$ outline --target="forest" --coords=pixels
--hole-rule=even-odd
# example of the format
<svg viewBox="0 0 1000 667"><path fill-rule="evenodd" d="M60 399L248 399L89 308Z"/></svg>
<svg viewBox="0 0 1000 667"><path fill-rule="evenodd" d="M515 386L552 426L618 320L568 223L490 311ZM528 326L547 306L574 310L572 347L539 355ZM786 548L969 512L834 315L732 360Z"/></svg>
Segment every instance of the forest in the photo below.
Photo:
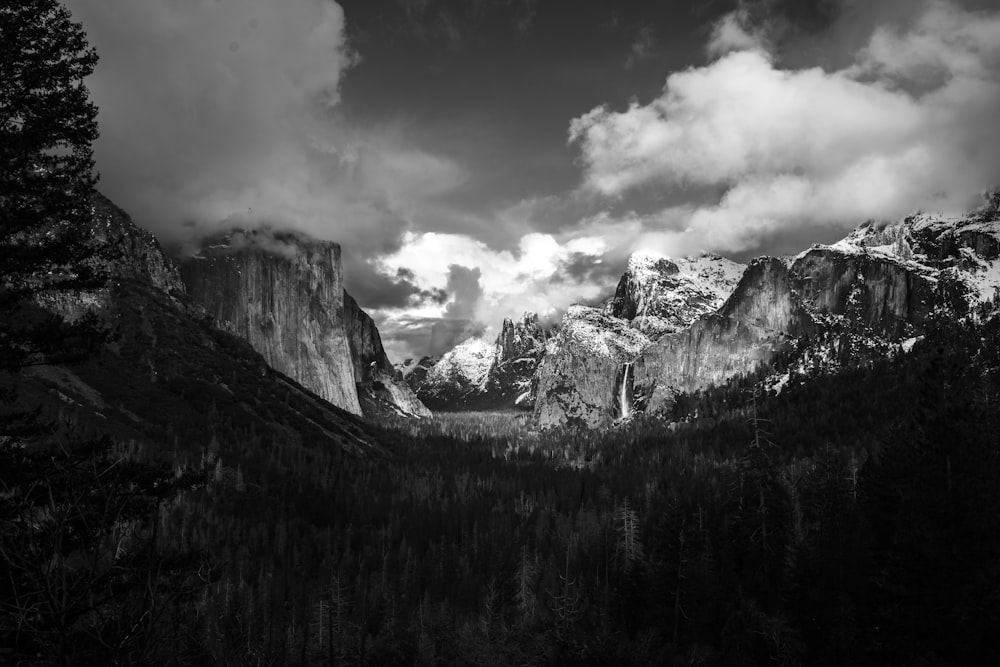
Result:
<svg viewBox="0 0 1000 667"><path fill-rule="evenodd" d="M604 433L568 432L528 433L513 415L442 416L432 425L384 430L385 454L372 457L307 445L292 448L222 418L207 438L156 450L101 438L63 445L57 453L4 448L3 470L18 470L2 497L1 659L22 664L300 665L517 664L974 664L990 653L990 631L1000 623L1000 466L997 444L1000 349L1000 316L985 308L975 324L941 317L909 354L792 382L779 393L762 391L759 378L745 378L707 392L679 397L672 415L637 420Z"/></svg>

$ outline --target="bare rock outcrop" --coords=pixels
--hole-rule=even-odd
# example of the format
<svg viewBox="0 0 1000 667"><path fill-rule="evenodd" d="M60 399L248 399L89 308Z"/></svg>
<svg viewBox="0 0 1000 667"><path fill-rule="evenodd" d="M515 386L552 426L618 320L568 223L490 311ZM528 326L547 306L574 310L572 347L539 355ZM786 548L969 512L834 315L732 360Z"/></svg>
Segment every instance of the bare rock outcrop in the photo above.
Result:
<svg viewBox="0 0 1000 667"><path fill-rule="evenodd" d="M345 292L344 297L345 323L359 401L366 416L376 417L388 414L423 418L430 417L431 413L393 367L383 347L380 335L373 319L359 307L355 299Z"/></svg>
<svg viewBox="0 0 1000 667"><path fill-rule="evenodd" d="M858 363L905 348L904 342L920 336L926 323L936 310L961 317L1000 292L1000 223L987 206L968 215L956 217L917 215L896 223L866 222L837 244L814 247L790 259L761 258L752 262L734 292L718 312L698 320L686 331L661 338L645 349L635 365L635 390L641 404L649 411L668 409L676 393L696 391L769 366L781 354L793 356L799 369L808 367L831 368Z"/></svg>
<svg viewBox="0 0 1000 667"><path fill-rule="evenodd" d="M633 394L634 369L629 366L654 341L683 330L700 316L716 310L731 292L743 267L735 262L709 254L674 260L638 253L631 257L614 296L602 309L572 306L564 316L559 334L548 344L544 358L538 369L534 420L541 428L564 427L599 427L628 415Z"/></svg>
<svg viewBox="0 0 1000 667"><path fill-rule="evenodd" d="M340 246L336 243L305 240L289 234L255 231L238 232L205 246L200 253L182 263L181 273L191 297L204 308L220 327L249 342L273 368L287 375L334 405L358 415L362 412L355 385L354 364L347 336Z"/></svg>
<svg viewBox="0 0 1000 667"><path fill-rule="evenodd" d="M543 428L560 427L593 427L608 423L617 417L615 400L617 383L623 364L632 361L650 343L650 339L626 320L615 317L600 309L576 305L569 308L563 319L559 333L550 341L537 373L537 395L533 415L534 421Z"/></svg>
<svg viewBox="0 0 1000 667"><path fill-rule="evenodd" d="M205 244L197 254L181 262L181 273L190 295L222 328L246 340L275 368L340 408L374 418L388 413L426 418L430 413L396 374L387 356L375 323L344 290L340 246L335 243L318 241L287 233L259 230L233 233Z"/></svg>

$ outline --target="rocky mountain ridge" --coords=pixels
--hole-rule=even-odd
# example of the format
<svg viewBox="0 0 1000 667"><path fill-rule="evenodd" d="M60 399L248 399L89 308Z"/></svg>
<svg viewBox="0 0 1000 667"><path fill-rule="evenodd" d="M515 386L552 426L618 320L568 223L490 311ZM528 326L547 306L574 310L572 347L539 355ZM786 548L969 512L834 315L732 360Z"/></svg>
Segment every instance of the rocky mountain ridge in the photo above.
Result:
<svg viewBox="0 0 1000 667"><path fill-rule="evenodd" d="M1000 288L1000 214L996 194L986 206L962 217L915 215L895 223L871 222L861 225L840 242L827 246L817 245L791 258L762 257L750 262L726 301L690 320L687 326L644 341L630 340L624 332L625 324L633 325L650 299L623 297L634 277L624 276L611 303L609 319L602 320L582 307L571 309L564 318L562 338L551 347L539 370L539 392L534 415L539 426L604 426L622 416L626 399L641 411L656 412L669 409L674 396L774 366L779 360L788 369L775 376L772 386L780 386L792 375L837 367L900 351L920 335L928 319L941 313L964 317L982 302L995 298ZM666 284L674 271L667 264L642 262L642 266L660 272L653 284Z"/></svg>
<svg viewBox="0 0 1000 667"><path fill-rule="evenodd" d="M526 313L518 319L505 318L499 333L492 343L481 336L470 337L437 359L426 357L416 360L408 360L397 368L424 403L433 409L444 410L506 409L511 408L529 409L534 404L533 381L538 364L545 352L545 345L553 333L542 325L536 313Z"/></svg>
<svg viewBox="0 0 1000 667"><path fill-rule="evenodd" d="M631 257L614 295L602 308L571 306L563 316L559 334L550 341L538 369L536 381L537 391L533 418L541 427L568 426L593 427L607 423L627 410L633 394L630 388L620 391L622 379L634 375L630 363L657 339L688 326L700 316L717 309L732 290L743 267L725 258L708 254L672 260L637 252Z"/></svg>
<svg viewBox="0 0 1000 667"><path fill-rule="evenodd" d="M709 253L673 260L638 251L630 256L626 270L619 282L615 294L607 304L607 311L612 316L629 321L633 326L651 338L682 329L708 309L714 308L731 293L739 279L744 267L723 257Z"/></svg>

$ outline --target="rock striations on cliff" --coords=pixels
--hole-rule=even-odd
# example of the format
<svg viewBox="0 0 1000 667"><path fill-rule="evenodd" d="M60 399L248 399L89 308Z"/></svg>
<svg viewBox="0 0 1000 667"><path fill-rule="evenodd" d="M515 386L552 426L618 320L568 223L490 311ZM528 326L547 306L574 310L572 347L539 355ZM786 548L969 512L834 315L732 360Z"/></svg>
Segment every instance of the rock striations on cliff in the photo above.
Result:
<svg viewBox="0 0 1000 667"><path fill-rule="evenodd" d="M781 355L786 363L772 384L782 385L792 375L865 362L879 356L898 352L923 333L923 327L936 312L951 317L975 316L975 306L996 298L1000 284L1000 216L989 206L961 217L918 215L894 223L870 222L861 225L841 241L829 246L817 245L790 259L761 258L751 264L733 295L716 314L698 321L687 331L665 337L648 347L636 362L635 391L645 397L647 411L667 409L677 392L690 392L768 367Z"/></svg>
<svg viewBox="0 0 1000 667"><path fill-rule="evenodd" d="M344 290L340 245L267 230L238 231L206 243L197 254L182 261L181 273L189 294L225 330L246 340L274 367L337 406L359 415L378 416L386 411L411 416L429 416L429 412L395 374L385 353L375 323Z"/></svg>
<svg viewBox="0 0 1000 667"><path fill-rule="evenodd" d="M355 384L363 411L366 416L373 417L389 414L424 418L432 416L430 411L423 405L409 386L395 370L384 350L379 332L372 318L358 306L357 301L345 291L344 300L346 330L354 372Z"/></svg>
<svg viewBox="0 0 1000 667"><path fill-rule="evenodd" d="M379 435L363 420L326 402L272 367L243 340L213 326L189 300L177 269L151 234L135 226L128 215L101 195L94 198L93 215L82 241L79 264L71 266L38 266L40 275L84 273L89 268L95 275L82 286L73 281L45 285L30 298L12 306L11 319L31 336L37 323L54 328L53 313L73 322L86 315L83 332L72 333L59 350L45 344L17 374L0 374L0 391L13 387L16 395L62 433L99 431L141 450L172 452L174 459L221 446L229 457L245 456L251 447L280 446L293 460L295 451L336 448L356 454L380 452Z"/></svg>
<svg viewBox="0 0 1000 667"><path fill-rule="evenodd" d="M307 241L292 235L264 230L233 233L206 244L198 254L181 262L181 273L189 294L202 306L221 328L244 339L265 358L270 365L315 392L330 403L358 415L362 412L355 385L354 368L347 335L340 246L336 243Z"/></svg>
<svg viewBox="0 0 1000 667"><path fill-rule="evenodd" d="M668 293L677 275L669 261L634 260L607 307L604 321L593 309L573 308L564 317L563 332L552 344L540 369L535 416L540 426L577 425L593 427L608 423L632 407L652 413L669 409L675 396L725 382L737 376L776 369L770 386L780 386L792 375L838 368L906 350L934 314L975 317L976 306L1000 295L1000 197L993 195L985 206L964 216L915 215L898 222L866 222L835 245L816 245L792 258L761 257L751 262L724 301L705 300L706 311L698 313L697 300ZM636 340L622 328L623 320L646 338ZM670 303L693 307L669 311ZM716 298L723 293L725 282L720 280ZM636 280L648 270L655 277ZM672 322L672 312L682 313Z"/></svg>
<svg viewBox="0 0 1000 667"><path fill-rule="evenodd" d="M743 266L724 258L707 254L674 260L637 252L630 259L613 297L601 307L572 306L563 317L559 333L549 343L537 374L534 419L543 428L562 426L591 428L606 424L627 414L632 400L631 388L621 391L622 383L634 375L630 365L643 350L660 337L686 328L699 316L717 309L735 286Z"/></svg>

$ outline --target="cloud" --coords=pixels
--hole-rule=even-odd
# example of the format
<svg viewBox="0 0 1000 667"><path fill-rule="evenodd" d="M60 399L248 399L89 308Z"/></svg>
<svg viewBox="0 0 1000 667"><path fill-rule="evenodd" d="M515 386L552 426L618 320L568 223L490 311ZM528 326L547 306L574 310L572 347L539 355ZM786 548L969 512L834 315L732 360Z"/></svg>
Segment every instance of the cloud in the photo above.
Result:
<svg viewBox="0 0 1000 667"><path fill-rule="evenodd" d="M484 292L480 284L481 272L479 268L470 268L453 264L448 267L447 287L440 291L451 295L444 310L442 319L434 320L430 328L430 337L427 353L431 355L440 355L471 336L480 335L486 327L475 320L476 308Z"/></svg>
<svg viewBox="0 0 1000 667"><path fill-rule="evenodd" d="M894 217L919 208L963 210L975 193L1000 180L1000 132L995 119L1000 107L1000 13L974 13L945 2L929 2L915 23L905 28L881 27L847 68L828 71L820 68L782 69L758 39L735 33L741 24L738 14L724 18L712 39L721 57L707 64L670 75L660 96L646 104L633 103L622 112L600 106L570 122L569 140L580 148L585 190L613 199L647 188L721 187L724 193L716 203L691 207L684 228L666 234L675 251L697 247L734 252L755 247L787 230L849 228L870 217Z"/></svg>
<svg viewBox="0 0 1000 667"><path fill-rule="evenodd" d="M453 264L448 266L448 277L446 291L453 295L453 299L448 303L444 313L446 318L453 319L467 320L474 318L476 306L483 295L483 290L480 284L481 268L469 268L459 265Z"/></svg>
<svg viewBox="0 0 1000 667"><path fill-rule="evenodd" d="M81 20L102 59L88 84L99 109L101 136L94 148L103 191L167 243L188 241L230 227L289 229L342 243L348 287L366 304L396 304L421 294L394 275L379 275L371 262L377 255L397 250L416 213L430 200L459 186L467 178L462 166L408 143L400 126L359 127L340 112L340 83L358 59L345 38L345 18L340 5L332 0L242 0L238 2L211 0L66 0L77 19Z"/></svg>
<svg viewBox="0 0 1000 667"><path fill-rule="evenodd" d="M764 50L766 41L763 32L750 26L746 11L741 9L727 14L714 24L707 48L708 54L712 57L718 57L733 51L754 50Z"/></svg>
<svg viewBox="0 0 1000 667"><path fill-rule="evenodd" d="M465 338L496 326L501 318L531 311L544 316L559 313L571 303L593 300L603 296L617 282L618 274L600 271L608 245L602 238L570 232L561 235L530 233L521 237L515 251L494 249L482 242L464 234L424 233L410 232L399 250L378 260L380 272L390 274L402 269L422 291L444 290L452 297L444 304L427 301L417 307L382 310L380 324L387 336L399 341L394 353L401 356L418 356L430 353L439 354ZM409 329L415 317L427 322L439 322L429 342L397 334Z"/></svg>

